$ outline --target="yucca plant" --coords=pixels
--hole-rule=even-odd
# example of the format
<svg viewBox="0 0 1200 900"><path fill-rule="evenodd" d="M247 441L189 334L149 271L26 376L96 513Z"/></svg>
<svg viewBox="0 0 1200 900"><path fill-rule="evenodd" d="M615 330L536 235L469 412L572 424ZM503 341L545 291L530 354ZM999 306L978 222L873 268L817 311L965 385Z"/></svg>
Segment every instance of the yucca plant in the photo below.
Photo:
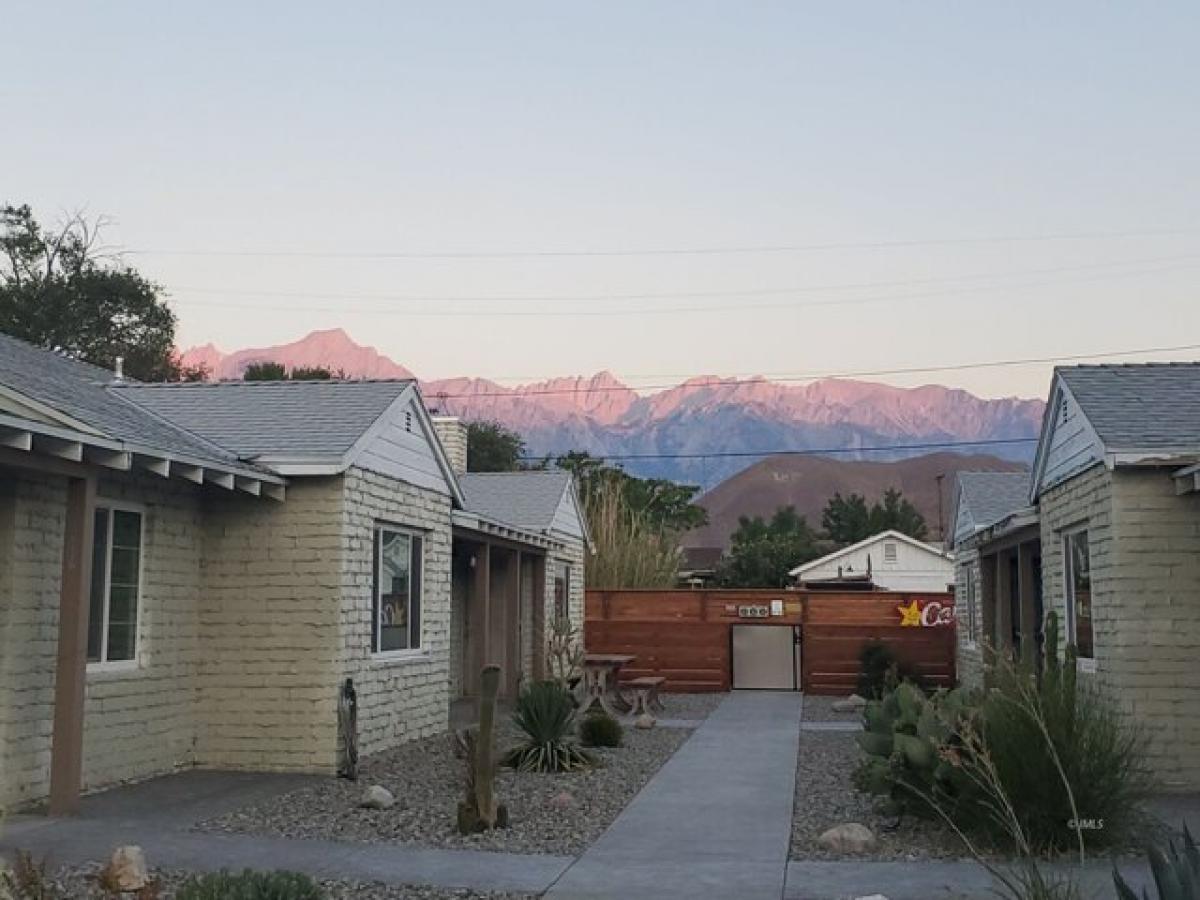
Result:
<svg viewBox="0 0 1200 900"><path fill-rule="evenodd" d="M594 758L571 740L575 721L575 703L568 691L557 681L538 681L530 684L522 691L515 705L513 721L525 736L525 740L506 754L504 764L525 772L565 772L588 768L594 764Z"/></svg>
<svg viewBox="0 0 1200 900"><path fill-rule="evenodd" d="M1165 849L1154 847L1147 852L1156 888L1157 900L1200 900L1200 852L1185 822L1183 829L1182 847L1177 848L1172 840ZM1140 898L1114 866L1113 876L1119 900L1150 900L1149 894L1144 889Z"/></svg>

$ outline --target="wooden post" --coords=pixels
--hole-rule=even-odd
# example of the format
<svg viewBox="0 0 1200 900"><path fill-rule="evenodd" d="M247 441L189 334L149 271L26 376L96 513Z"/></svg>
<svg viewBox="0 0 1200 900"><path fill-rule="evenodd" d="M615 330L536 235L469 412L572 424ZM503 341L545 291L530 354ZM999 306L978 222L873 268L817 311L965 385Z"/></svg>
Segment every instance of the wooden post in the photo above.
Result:
<svg viewBox="0 0 1200 900"><path fill-rule="evenodd" d="M531 625L533 634L533 677L538 680L545 679L548 675L547 670L546 653L549 634L546 625L545 606L546 556L538 556L533 559L531 576L533 580Z"/></svg>
<svg viewBox="0 0 1200 900"><path fill-rule="evenodd" d="M1021 661L1032 666L1036 663L1037 647L1037 634L1040 628L1040 623L1036 621L1035 602L1036 585L1033 561L1035 546L1034 542L1026 542L1019 545L1018 552L1018 585L1020 604Z"/></svg>
<svg viewBox="0 0 1200 900"><path fill-rule="evenodd" d="M995 660L997 626L996 593L998 564L996 555L985 556L980 553L979 560L980 595L979 600L981 619L981 634L985 645L983 658L986 667L992 665Z"/></svg>
<svg viewBox="0 0 1200 900"><path fill-rule="evenodd" d="M480 688L480 673L487 661L487 639L489 623L490 589L490 553L488 544L480 543L474 553L475 564L472 589L468 599L468 625L467 640L468 646L464 655L467 661L466 690L473 696L478 696Z"/></svg>
<svg viewBox="0 0 1200 900"><path fill-rule="evenodd" d="M1009 551L996 554L996 615L997 633L995 639L997 653L1011 658L1013 648L1012 637L1012 607L1011 600L1012 582Z"/></svg>
<svg viewBox="0 0 1200 900"><path fill-rule="evenodd" d="M64 533L51 759L49 809L51 815L70 815L78 812L82 785L82 769L86 664L96 488L94 476L69 478Z"/></svg>
<svg viewBox="0 0 1200 900"><path fill-rule="evenodd" d="M504 613L502 644L504 651L504 680L506 684L506 693L511 698L516 698L519 688L521 669L520 624L521 620L521 577L522 555L519 551L513 550L508 555L508 567L504 605Z"/></svg>

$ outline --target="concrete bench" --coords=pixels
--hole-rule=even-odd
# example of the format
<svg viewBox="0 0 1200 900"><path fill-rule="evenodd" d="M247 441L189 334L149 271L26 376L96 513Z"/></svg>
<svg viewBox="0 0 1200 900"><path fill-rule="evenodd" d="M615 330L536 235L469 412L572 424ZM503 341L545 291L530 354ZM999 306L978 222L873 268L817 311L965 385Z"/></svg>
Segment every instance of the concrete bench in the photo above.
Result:
<svg viewBox="0 0 1200 900"><path fill-rule="evenodd" d="M666 681L665 677L657 676L644 676L626 681L622 686L633 693L631 716L637 717L642 714L650 715L653 719L653 711L662 711L664 707L658 693Z"/></svg>

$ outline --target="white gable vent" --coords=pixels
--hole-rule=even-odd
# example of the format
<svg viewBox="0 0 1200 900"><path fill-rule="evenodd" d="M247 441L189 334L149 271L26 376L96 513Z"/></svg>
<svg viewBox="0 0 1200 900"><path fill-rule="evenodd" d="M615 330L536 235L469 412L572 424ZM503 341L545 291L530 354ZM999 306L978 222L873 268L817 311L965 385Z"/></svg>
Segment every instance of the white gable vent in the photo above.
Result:
<svg viewBox="0 0 1200 900"><path fill-rule="evenodd" d="M896 563L897 559L897 545L893 542L884 542L884 562Z"/></svg>
<svg viewBox="0 0 1200 900"><path fill-rule="evenodd" d="M405 428L406 432L411 433L412 431L412 415L411 411L405 411Z"/></svg>

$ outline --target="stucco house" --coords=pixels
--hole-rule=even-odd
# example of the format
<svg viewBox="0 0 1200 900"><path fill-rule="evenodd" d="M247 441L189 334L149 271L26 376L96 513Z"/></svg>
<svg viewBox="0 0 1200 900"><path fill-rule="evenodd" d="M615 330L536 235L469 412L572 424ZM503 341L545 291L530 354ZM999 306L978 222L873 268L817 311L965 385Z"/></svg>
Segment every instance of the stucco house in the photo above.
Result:
<svg viewBox="0 0 1200 900"><path fill-rule="evenodd" d="M1040 634L1042 611L1057 611L1063 640L1076 646L1080 675L1103 687L1124 715L1148 737L1148 761L1167 788L1200 788L1200 423L1200 363L1078 366L1055 369L1028 491L1020 500L1010 493L997 508L1001 517L969 536L955 539L960 582L975 551L982 641L1003 652L1032 656L1037 643L1021 637ZM963 659L960 644L960 673L973 665L978 672L978 657Z"/></svg>
<svg viewBox="0 0 1200 900"><path fill-rule="evenodd" d="M833 587L840 590L851 589L856 585L866 589L918 592L943 592L954 582L954 565L951 557L938 547L916 539L895 530L887 530L790 570L789 575L803 587L814 589Z"/></svg>
<svg viewBox="0 0 1200 900"><path fill-rule="evenodd" d="M53 811L72 811L80 792L189 766L333 772L338 762L337 699L345 678L358 690L358 747L364 754L447 728L449 704L465 687L451 663L455 634L470 633L476 659L505 665L511 686L532 673L537 653L509 649L540 644L539 628L553 615L553 578L566 564L573 584L582 585L583 538L561 528L536 529L506 519L504 508L472 509L459 480L465 459L465 432L453 419L433 423L413 381L147 385L0 335L0 809L49 797ZM452 602L455 560L471 556L474 585L458 622ZM565 605L568 617L582 625L582 599ZM477 619L488 627L471 633L467 621Z"/></svg>

